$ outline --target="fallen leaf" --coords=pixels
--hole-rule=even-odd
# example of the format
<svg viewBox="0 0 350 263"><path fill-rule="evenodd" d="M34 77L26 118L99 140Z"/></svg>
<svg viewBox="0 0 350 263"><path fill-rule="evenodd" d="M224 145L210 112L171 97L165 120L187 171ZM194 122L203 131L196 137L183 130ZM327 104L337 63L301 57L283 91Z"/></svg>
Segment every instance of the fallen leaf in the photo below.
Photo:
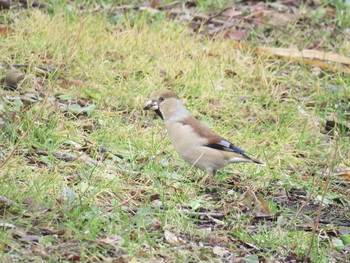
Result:
<svg viewBox="0 0 350 263"><path fill-rule="evenodd" d="M283 148L284 150L289 151L293 150L293 147L291 145L287 144L288 145L284 145Z"/></svg>
<svg viewBox="0 0 350 263"><path fill-rule="evenodd" d="M10 31L10 27L4 25L0 25L0 35L4 36L8 35L9 31Z"/></svg>
<svg viewBox="0 0 350 263"><path fill-rule="evenodd" d="M230 251L223 247L217 246L216 245L213 249L213 253L221 257L226 256L224 255L230 254Z"/></svg>
<svg viewBox="0 0 350 263"><path fill-rule="evenodd" d="M0 80L0 85L8 89L13 90L17 89L25 77L25 75L22 71L15 69L10 69L10 70L3 74L2 78Z"/></svg>
<svg viewBox="0 0 350 263"><path fill-rule="evenodd" d="M237 73L235 71L228 69L226 70L225 71L225 75L229 77L232 77L237 75Z"/></svg>
<svg viewBox="0 0 350 263"><path fill-rule="evenodd" d="M206 54L210 57L215 57L216 58L221 56L216 54L209 52Z"/></svg>
<svg viewBox="0 0 350 263"><path fill-rule="evenodd" d="M119 235L116 234L102 239L99 239L99 243L100 242L107 244L112 244L120 246L121 245L124 243L124 239Z"/></svg>
<svg viewBox="0 0 350 263"><path fill-rule="evenodd" d="M240 41L247 40L248 34L247 32L243 30L238 30L228 29L223 32L223 38L226 39L232 39L238 41Z"/></svg>
<svg viewBox="0 0 350 263"><path fill-rule="evenodd" d="M221 244L226 244L231 241L230 240L229 237L225 234L214 233L210 233L212 231L209 231L210 234L208 234L207 238L208 242L212 244L213 245Z"/></svg>
<svg viewBox="0 0 350 263"><path fill-rule="evenodd" d="M150 4L151 9L152 8L156 8L159 4L159 1L157 0L152 0Z"/></svg>
<svg viewBox="0 0 350 263"><path fill-rule="evenodd" d="M330 6L326 6L328 7L325 7L326 15L329 17L335 17L336 13L336 10Z"/></svg>
<svg viewBox="0 0 350 263"><path fill-rule="evenodd" d="M245 51L250 51L258 54L270 56L270 55L274 55L287 58L290 60L295 61L301 64L306 64L320 67L321 68L332 69L330 70L345 72L350 74L350 68L346 67L340 67L334 66L324 62L312 59L328 60L345 64L350 64L350 58L345 57L337 54L326 52L314 50L303 50L282 48L254 47L244 44L236 40L233 44L233 48Z"/></svg>
<svg viewBox="0 0 350 263"><path fill-rule="evenodd" d="M268 202L263 199L262 195L256 196L254 192L252 190L248 189L244 194L241 203L249 209L252 209L254 214L256 218L262 218L271 217L271 212L269 208Z"/></svg>
<svg viewBox="0 0 350 263"><path fill-rule="evenodd" d="M164 233L165 241L170 244L179 244L183 242L183 240L175 235L175 234L167 230L165 230Z"/></svg>
<svg viewBox="0 0 350 263"><path fill-rule="evenodd" d="M350 171L345 171L343 172L339 172L341 173L334 174L334 176L338 176L345 180L345 181L349 181L350 183Z"/></svg>
<svg viewBox="0 0 350 263"><path fill-rule="evenodd" d="M194 0L188 0L187 2L186 0L185 6L188 8L192 7L196 7L197 5L196 1Z"/></svg>
<svg viewBox="0 0 350 263"><path fill-rule="evenodd" d="M254 210L256 217L269 217L271 216L271 212L270 210L268 201L264 200L262 195L260 194L259 193L258 198L259 202L256 206Z"/></svg>
<svg viewBox="0 0 350 263"><path fill-rule="evenodd" d="M210 98L209 103L215 106L220 106L221 104L220 100L216 99L211 99Z"/></svg>
<svg viewBox="0 0 350 263"><path fill-rule="evenodd" d="M156 193L156 194L151 195L150 197L150 201L159 200L160 199L160 195Z"/></svg>
<svg viewBox="0 0 350 263"><path fill-rule="evenodd" d="M271 19L270 20L269 22L274 25L281 26L283 26L294 20L295 20L296 15L292 13L286 13L272 12L267 16Z"/></svg>
<svg viewBox="0 0 350 263"><path fill-rule="evenodd" d="M348 65L350 65L350 58L346 57L336 54L328 52L321 51L315 50L306 50L308 49L301 50L293 48L279 48L261 47L263 48L258 48L262 51L268 52L273 54L276 55L284 57L303 58L315 59L331 61Z"/></svg>
<svg viewBox="0 0 350 263"><path fill-rule="evenodd" d="M80 255L74 254L72 254L67 257L67 261L79 261L81 259Z"/></svg>
<svg viewBox="0 0 350 263"><path fill-rule="evenodd" d="M183 77L184 73L181 69L179 72L175 77L175 79L177 79Z"/></svg>

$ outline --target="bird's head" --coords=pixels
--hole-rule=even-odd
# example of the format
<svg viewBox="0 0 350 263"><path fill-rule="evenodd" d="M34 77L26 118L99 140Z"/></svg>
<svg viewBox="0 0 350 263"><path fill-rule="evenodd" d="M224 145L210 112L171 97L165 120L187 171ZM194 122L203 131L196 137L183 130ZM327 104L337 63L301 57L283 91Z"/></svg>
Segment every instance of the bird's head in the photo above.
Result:
<svg viewBox="0 0 350 263"><path fill-rule="evenodd" d="M164 89L162 89L157 91L152 94L150 99L147 103L143 108L145 110L154 110L162 119L166 120L176 116L181 113L185 110L179 97L172 91Z"/></svg>

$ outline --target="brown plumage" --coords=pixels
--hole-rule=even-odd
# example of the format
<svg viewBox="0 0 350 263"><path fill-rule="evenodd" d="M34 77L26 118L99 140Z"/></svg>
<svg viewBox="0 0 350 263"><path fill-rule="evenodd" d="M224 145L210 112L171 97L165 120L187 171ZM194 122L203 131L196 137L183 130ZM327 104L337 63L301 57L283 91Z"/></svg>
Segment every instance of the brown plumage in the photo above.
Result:
<svg viewBox="0 0 350 263"><path fill-rule="evenodd" d="M208 173L200 182L204 182L208 176L212 175L211 183L217 170L223 168L231 163L240 162L247 162L261 164L261 162L249 156L250 154L239 148L227 140L223 138L205 126L195 118L186 110L178 96L173 91L161 89L152 94L150 99L144 109L147 110L154 110L163 119L173 145L178 154L188 163L198 168L205 169Z"/></svg>

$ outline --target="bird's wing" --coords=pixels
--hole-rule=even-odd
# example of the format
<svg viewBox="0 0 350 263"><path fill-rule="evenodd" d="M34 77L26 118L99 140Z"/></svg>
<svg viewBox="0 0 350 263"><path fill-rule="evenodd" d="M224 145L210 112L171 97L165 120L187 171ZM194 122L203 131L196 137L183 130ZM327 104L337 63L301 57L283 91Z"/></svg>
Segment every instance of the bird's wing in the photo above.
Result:
<svg viewBox="0 0 350 263"><path fill-rule="evenodd" d="M234 144L218 135L192 116L191 116L186 119L180 122L184 125L190 125L197 134L202 137L207 139L207 143L203 146L227 152L227 158L235 157L240 158L240 157L259 164L263 164L261 162L247 155L253 155L234 145Z"/></svg>
<svg viewBox="0 0 350 263"><path fill-rule="evenodd" d="M240 154L244 156L248 154L251 155L251 154L241 149L233 144L227 140L223 139L219 140L221 141L213 142L209 143L206 145L205 146L216 149L231 152L235 152Z"/></svg>
<svg viewBox="0 0 350 263"><path fill-rule="evenodd" d="M230 160L233 162L237 162L238 159L240 163L241 162L244 161L251 162L259 164L263 164L263 163L256 159L247 155L252 155L252 154L245 151L236 146L230 142L224 139L223 138L220 142L207 144L205 146L216 149L224 151L224 155L226 159Z"/></svg>

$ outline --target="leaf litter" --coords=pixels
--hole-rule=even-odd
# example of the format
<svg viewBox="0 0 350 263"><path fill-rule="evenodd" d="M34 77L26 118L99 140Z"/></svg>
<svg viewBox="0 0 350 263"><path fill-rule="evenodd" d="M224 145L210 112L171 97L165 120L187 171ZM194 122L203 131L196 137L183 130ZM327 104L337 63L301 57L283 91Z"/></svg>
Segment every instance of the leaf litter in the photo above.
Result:
<svg viewBox="0 0 350 263"><path fill-rule="evenodd" d="M232 186L220 185L218 191L210 192L208 201L214 201L225 200L221 206L203 205L199 207L184 206L174 207L150 207L162 210L176 209L178 213L188 217L201 231L211 233L205 237L199 236L194 237L180 231L164 230L162 223L150 224L155 231L162 230L162 235L167 244L183 249L185 245L191 250L209 248L212 253L221 259L249 262L264 262L257 255L263 248L254 239L249 241L214 231L235 231L234 222L227 224L228 219L234 219L238 216L244 216L247 220L243 225L253 233L259 231L257 226L264 223L270 227L277 227L280 210L288 210L295 214L302 202L306 200L306 192L302 189L282 189L277 193L266 193L262 194L257 190L237 185ZM294 1L285 1L273 3L260 3L249 6L243 5L209 16L201 14L196 14L187 7L196 5L195 1L187 1L185 10L167 9L158 5L157 1L152 1L152 7L167 12L170 17L186 20L194 31L213 37L221 37L239 42L247 41L250 27L256 28L267 24L263 21L268 20L269 25L287 34L290 32L280 29L281 25L285 25L296 19L295 13L299 7L299 3ZM91 145L76 145L67 152L61 151L50 153L34 146L29 150L22 149L18 154L31 160L27 163L42 166L49 166L49 163L37 160L38 156L47 156L51 154L57 159L68 163L80 160L85 164L92 167L98 166L101 162L90 156L81 156L90 154L92 149L99 151L103 154L110 152ZM67 260L81 260L78 248L78 244L74 238L69 238L65 244L50 245L45 249L39 242L42 236L27 232L10 223L1 222L0 226L5 227L15 240L26 243L36 243L32 250L45 258L54 250L65 251L61 254ZM277 48L260 48L256 49L246 45L234 44L235 48L246 50L252 50L258 54L266 53L284 57L326 60L344 64L350 64L348 58L335 54L316 50ZM97 107L92 100L84 98L78 98L70 94L53 95L51 102L57 105L67 118L70 112L75 118L84 115L88 119ZM331 200L322 211L320 223L325 231L330 224L345 227L350 227L350 222L347 216L350 212L342 203L338 196ZM331 238L334 246L341 251L333 256L340 260L344 259L344 251L350 251L347 247L349 233L347 229L339 228L339 232L325 233L326 238ZM21 86L21 82L25 77L25 73L13 68L2 75L1 83L12 92ZM317 198L305 206L299 215L298 222L294 226L295 230L310 231L308 217L313 214L317 205ZM32 105L42 100L42 96L32 93L24 93L16 97L6 97L6 101L20 101L24 104ZM104 248L109 245L122 245L125 241L119 234L109 236L101 236L97 244ZM51 210L29 198L24 203L30 212L48 214ZM121 109L121 115L124 123L128 122L132 123L141 116L138 112ZM67 202L72 204L76 199L74 190L67 186L59 203ZM89 86L87 82L77 79L67 80L63 79L59 85L63 87ZM275 250L273 252L284 254L285 258L297 262L301 260L298 255L286 248L282 248L283 252ZM348 131L347 125L332 121L327 121L325 129L329 132L336 128ZM343 191L347 191L349 176L349 172L342 171L332 176L338 177L345 182L345 186L338 186ZM9 207L19 205L1 195L1 205ZM142 194L149 195L152 202L160 199L158 194L150 193L146 187ZM164 82L171 84L176 80L183 77L185 73L181 71L171 80L164 78ZM282 89L276 92L276 97L282 100L288 98L287 92ZM227 69L224 74L229 78L234 77L237 73L233 70ZM221 104L221 100L212 99L208 102L218 108ZM139 207L130 209L128 205L124 210L131 211L133 215L140 211ZM232 191L241 198L234 200L227 200L227 196L232 196ZM277 211L272 212L269 206L271 202L277 204ZM229 242L237 244L238 250L226 246ZM122 258L123 252L117 253L110 251L111 255ZM85 127L85 131L93 131L95 127ZM7 30L0 28L1 34L8 34ZM44 53L43 58L52 59L50 55ZM32 2L33 6L41 6L40 2ZM165 78L166 72L161 70L160 75ZM216 57L217 55L208 52L208 56ZM21 0L21 7L27 6ZM322 64L312 64L324 68ZM110 169L119 169L113 165ZM121 159L121 155L113 154ZM142 203L143 199L135 199ZM66 234L65 230L59 234ZM94 239L90 243L97 243ZM331 6L328 12L332 13ZM244 100L249 99L249 94ZM136 193L131 191L131 196ZM145 74L138 72L140 76ZM52 232L58 231L54 228Z"/></svg>

